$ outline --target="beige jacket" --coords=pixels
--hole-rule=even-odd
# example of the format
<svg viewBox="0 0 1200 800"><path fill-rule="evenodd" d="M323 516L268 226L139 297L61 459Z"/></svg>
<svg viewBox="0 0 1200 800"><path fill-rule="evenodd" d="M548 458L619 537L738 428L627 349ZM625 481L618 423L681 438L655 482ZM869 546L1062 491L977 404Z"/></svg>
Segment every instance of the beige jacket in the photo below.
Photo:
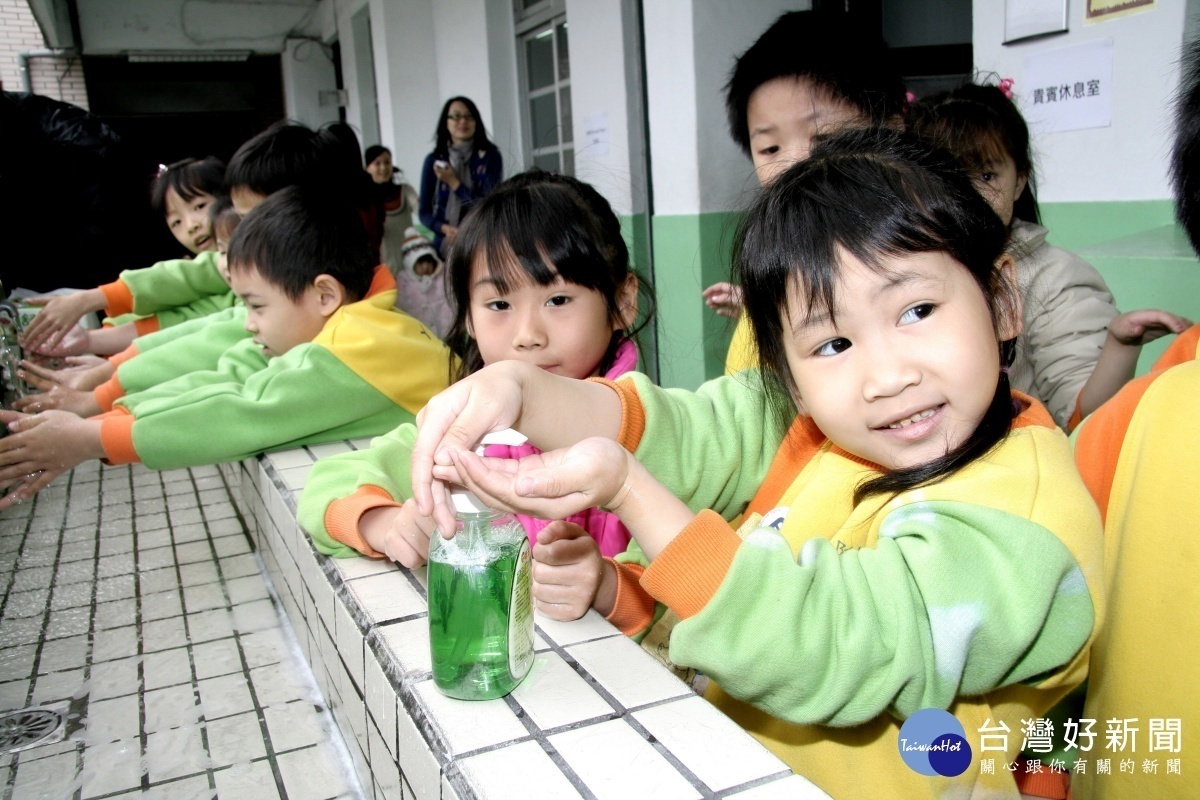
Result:
<svg viewBox="0 0 1200 800"><path fill-rule="evenodd" d="M1040 399L1058 424L1065 427L1075 410L1078 396L1095 366L1106 338L1108 324L1118 313L1111 293L1099 272L1076 254L1046 243L1047 228L1017 219L1013 224L1009 250L1016 259L1019 289L1023 304L1024 329L1017 342L1017 355L1011 371L1011 387Z"/></svg>

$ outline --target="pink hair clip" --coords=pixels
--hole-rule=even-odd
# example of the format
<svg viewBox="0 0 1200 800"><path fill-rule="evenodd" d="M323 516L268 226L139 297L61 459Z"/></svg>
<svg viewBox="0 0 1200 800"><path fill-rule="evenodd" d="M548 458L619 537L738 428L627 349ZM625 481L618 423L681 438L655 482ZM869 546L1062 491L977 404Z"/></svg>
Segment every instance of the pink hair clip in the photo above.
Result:
<svg viewBox="0 0 1200 800"><path fill-rule="evenodd" d="M905 96L907 103L912 104L916 99L915 93L908 91Z"/></svg>
<svg viewBox="0 0 1200 800"><path fill-rule="evenodd" d="M156 176L161 176L169 170L168 165L160 163L157 170Z"/></svg>
<svg viewBox="0 0 1200 800"><path fill-rule="evenodd" d="M1004 78L999 81L998 87L1008 100L1013 100L1013 93L1012 89L1014 82L1012 78Z"/></svg>

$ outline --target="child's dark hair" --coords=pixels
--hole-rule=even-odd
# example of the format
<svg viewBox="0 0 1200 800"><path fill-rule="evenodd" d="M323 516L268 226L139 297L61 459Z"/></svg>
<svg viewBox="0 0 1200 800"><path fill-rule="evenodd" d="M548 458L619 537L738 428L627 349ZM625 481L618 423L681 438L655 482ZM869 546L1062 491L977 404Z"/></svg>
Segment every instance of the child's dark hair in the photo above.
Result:
<svg viewBox="0 0 1200 800"><path fill-rule="evenodd" d="M190 201L204 193L215 197L225 193L225 164L220 159L211 156L201 159L187 158L161 168L151 187L151 205L157 214L166 215L166 195L169 190L173 190L185 201Z"/></svg>
<svg viewBox="0 0 1200 800"><path fill-rule="evenodd" d="M265 197L285 187L295 185L315 186L331 192L346 191L359 169L348 168L343 153L345 147L333 132L315 131L304 125L285 121L274 125L243 143L232 157L226 170L225 181L228 189L245 188Z"/></svg>
<svg viewBox="0 0 1200 800"><path fill-rule="evenodd" d="M760 357L762 379L783 424L795 414L794 398L800 396L789 368L783 343L791 334L787 323L788 299L800 291L810 313L834 313L843 250L873 270L886 271L885 259L942 251L969 270L987 300L995 321L1007 311L1000 298L1011 297L1016 287L1006 287L995 264L1006 246L1007 230L948 152L930 148L918 138L886 128L844 130L820 143L808 159L791 167L758 198L745 215L735 239L734 270L744 288L746 310ZM1007 434L1016 413L1006 372L1000 371L993 401L975 431L959 447L932 462L883 475L856 487L855 502L874 494L892 494L940 480L984 454ZM1000 344L1001 366L1010 365L1014 352L1012 340Z"/></svg>
<svg viewBox="0 0 1200 800"><path fill-rule="evenodd" d="M1183 54L1181 72L1181 83L1176 104L1176 130L1171 162L1171 176L1176 202L1176 216L1184 228L1194 249L1200 254L1200 39L1186 45Z"/></svg>
<svg viewBox="0 0 1200 800"><path fill-rule="evenodd" d="M1025 188L1013 205L1013 217L1038 224L1040 217L1036 196L1035 177L1028 126L1015 104L998 86L975 83L967 83L955 89L932 95L912 105L907 113L906 124L909 130L956 155L968 171L977 172L1008 157L1012 158L1018 175L1026 178Z"/></svg>
<svg viewBox="0 0 1200 800"><path fill-rule="evenodd" d="M240 223L241 217L234 207L231 198L227 195L217 195L208 208L210 223L214 238L224 240L227 245L236 229Z"/></svg>
<svg viewBox="0 0 1200 800"><path fill-rule="evenodd" d="M879 34L865 29L844 12L811 10L784 13L736 61L725 89L727 114L732 137L746 155L751 154L747 112L751 96L758 87L778 77L806 78L819 90L826 92L836 99L854 105L872 122L881 123L904 112L906 91L887 44Z"/></svg>
<svg viewBox="0 0 1200 800"><path fill-rule="evenodd" d="M445 159L449 157L449 150L451 143L451 139L447 124L447 119L451 105L455 102L460 102L464 104L474 119L476 124L472 148L474 150L489 152L496 149L495 145L488 137L486 129L477 107L472 100L463 96L455 96L446 101L441 111L438 121L438 126L435 133L435 145L434 152L437 157Z"/></svg>
<svg viewBox="0 0 1200 800"><path fill-rule="evenodd" d="M499 292L506 293L516 284L529 280L543 287L561 279L597 291L604 297L612 322L621 318L618 293L631 273L628 249L621 233L620 224L607 200L590 185L569 176L554 174L535 168L505 180L473 209L460 227L449 256L448 291L456 309L455 320L445 339L460 361L450 379L458 380L484 367L477 345L469 333L471 263L480 255L486 256L489 275ZM629 329L615 332L598 370L606 373L623 339L633 337L653 316L653 296L645 282L639 280L641 319Z"/></svg>
<svg viewBox="0 0 1200 800"><path fill-rule="evenodd" d="M350 302L365 297L371 283L376 263L360 220L353 208L312 188L288 187L271 195L245 217L237 228L228 246L227 258L230 271L253 269L292 300L298 300L320 274L328 274L340 281Z"/></svg>

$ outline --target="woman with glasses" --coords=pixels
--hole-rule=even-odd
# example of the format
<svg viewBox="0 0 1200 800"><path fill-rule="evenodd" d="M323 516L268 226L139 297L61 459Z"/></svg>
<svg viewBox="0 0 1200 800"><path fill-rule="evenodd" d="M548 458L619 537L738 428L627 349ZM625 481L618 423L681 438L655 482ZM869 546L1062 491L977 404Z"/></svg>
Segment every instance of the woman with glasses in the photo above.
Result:
<svg viewBox="0 0 1200 800"><path fill-rule="evenodd" d="M476 106L469 98L458 96L449 99L442 109L435 136L435 150L426 157L422 170L419 205L419 219L434 235L434 244L443 258L447 257L459 224L474 205L501 181L503 169L501 154L489 138Z"/></svg>

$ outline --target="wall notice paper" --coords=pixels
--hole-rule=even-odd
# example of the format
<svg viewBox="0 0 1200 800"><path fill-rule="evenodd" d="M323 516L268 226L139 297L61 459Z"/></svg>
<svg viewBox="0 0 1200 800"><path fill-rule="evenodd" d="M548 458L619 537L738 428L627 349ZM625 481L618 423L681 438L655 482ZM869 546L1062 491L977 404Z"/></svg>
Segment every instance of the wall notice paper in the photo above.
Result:
<svg viewBox="0 0 1200 800"><path fill-rule="evenodd" d="M1111 125L1113 98L1113 39L1107 38L1033 54L1025 58L1024 73L1017 88L1021 110L1035 134L1105 127Z"/></svg>
<svg viewBox="0 0 1200 800"><path fill-rule="evenodd" d="M1156 0L1087 0L1085 15L1085 22L1092 22L1117 16L1122 16L1137 12L1153 10L1157 5Z"/></svg>
<svg viewBox="0 0 1200 800"><path fill-rule="evenodd" d="M607 110L586 115L584 119L585 129L585 136L583 146L580 151L592 157L608 155L610 148L610 140L609 117Z"/></svg>

